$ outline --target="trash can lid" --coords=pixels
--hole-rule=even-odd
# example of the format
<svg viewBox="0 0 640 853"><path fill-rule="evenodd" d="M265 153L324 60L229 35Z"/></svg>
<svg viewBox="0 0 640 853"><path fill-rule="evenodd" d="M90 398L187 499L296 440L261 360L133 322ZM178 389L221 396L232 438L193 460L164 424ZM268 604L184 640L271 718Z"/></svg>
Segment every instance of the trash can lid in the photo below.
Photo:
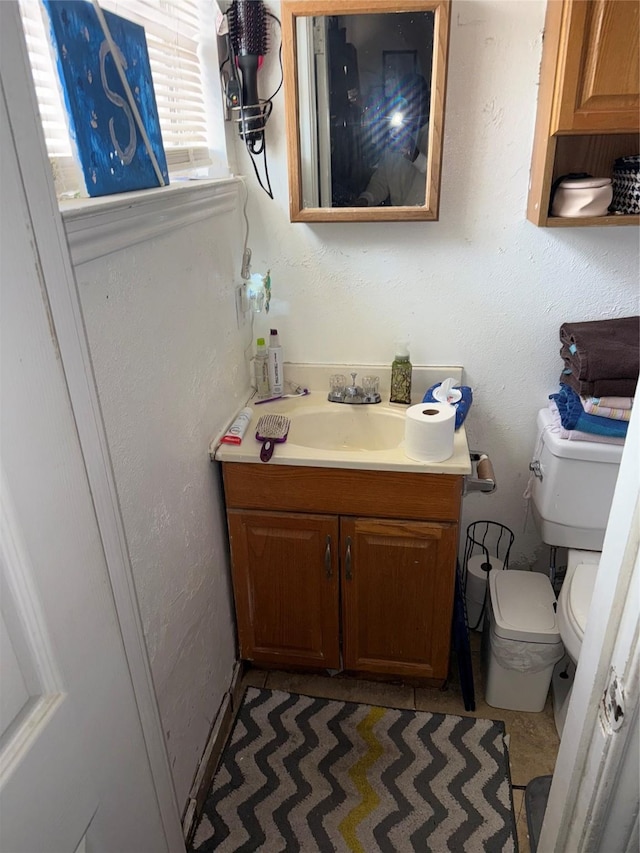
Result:
<svg viewBox="0 0 640 853"><path fill-rule="evenodd" d="M514 570L489 573L489 583L493 616L493 628L497 636L520 641L553 644L561 641L554 605L556 599L549 578L541 573Z"/></svg>

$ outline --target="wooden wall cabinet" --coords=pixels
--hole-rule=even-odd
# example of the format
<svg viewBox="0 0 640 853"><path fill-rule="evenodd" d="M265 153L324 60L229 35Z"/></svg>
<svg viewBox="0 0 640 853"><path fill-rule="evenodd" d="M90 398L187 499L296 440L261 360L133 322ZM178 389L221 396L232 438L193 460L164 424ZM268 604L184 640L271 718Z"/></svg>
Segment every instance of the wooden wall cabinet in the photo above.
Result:
<svg viewBox="0 0 640 853"><path fill-rule="evenodd" d="M443 684L448 672L462 478L454 476L268 466L223 463L231 551L232 575L241 658L264 666L339 669L382 676L418 678L432 684ZM309 511L313 503L321 512ZM369 514L375 504L376 516Z"/></svg>
<svg viewBox="0 0 640 853"><path fill-rule="evenodd" d="M551 187L558 176L574 172L586 172L598 177L611 177L615 158L640 153L639 4L633 0L548 0L545 27L538 105L530 181L527 218L538 226L563 227L639 224L639 215L612 215L584 218L563 218L549 216Z"/></svg>

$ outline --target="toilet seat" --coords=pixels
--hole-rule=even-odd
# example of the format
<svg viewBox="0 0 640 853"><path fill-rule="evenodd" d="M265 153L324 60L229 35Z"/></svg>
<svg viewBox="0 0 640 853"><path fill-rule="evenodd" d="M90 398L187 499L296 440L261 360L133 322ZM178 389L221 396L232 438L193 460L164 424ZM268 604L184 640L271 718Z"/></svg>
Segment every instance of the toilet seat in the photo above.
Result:
<svg viewBox="0 0 640 853"><path fill-rule="evenodd" d="M596 564L580 564L576 569L570 585L569 596L569 613L574 625L575 630L580 633L580 638L583 638L592 597L598 568Z"/></svg>
<svg viewBox="0 0 640 853"><path fill-rule="evenodd" d="M577 663L585 631L588 613L593 593L598 569L598 565L594 563L581 563L575 567L571 577L561 590L558 602L558 620L561 636L567 652L574 662Z"/></svg>

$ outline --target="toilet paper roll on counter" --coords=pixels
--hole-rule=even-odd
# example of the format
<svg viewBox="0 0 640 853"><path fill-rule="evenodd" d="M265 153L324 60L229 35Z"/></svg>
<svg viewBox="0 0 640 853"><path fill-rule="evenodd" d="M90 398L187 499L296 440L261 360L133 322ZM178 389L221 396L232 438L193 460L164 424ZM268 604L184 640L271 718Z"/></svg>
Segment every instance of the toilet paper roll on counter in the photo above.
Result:
<svg viewBox="0 0 640 853"><path fill-rule="evenodd" d="M433 403L429 402L412 406L406 411L405 428L405 455L414 460L426 462L441 462L453 456L455 423L455 408L448 403Z"/></svg>

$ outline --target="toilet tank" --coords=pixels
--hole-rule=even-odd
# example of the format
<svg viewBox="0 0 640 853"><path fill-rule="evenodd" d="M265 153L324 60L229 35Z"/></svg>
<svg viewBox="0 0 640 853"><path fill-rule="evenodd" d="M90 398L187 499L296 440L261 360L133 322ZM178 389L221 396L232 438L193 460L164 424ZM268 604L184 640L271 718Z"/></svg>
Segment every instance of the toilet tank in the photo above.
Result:
<svg viewBox="0 0 640 853"><path fill-rule="evenodd" d="M532 462L538 470L532 478L531 494L533 513L543 541L551 545L597 551L601 551L622 454L623 446L586 441L570 441L559 437L552 413L549 409L540 409L537 419L538 433Z"/></svg>

